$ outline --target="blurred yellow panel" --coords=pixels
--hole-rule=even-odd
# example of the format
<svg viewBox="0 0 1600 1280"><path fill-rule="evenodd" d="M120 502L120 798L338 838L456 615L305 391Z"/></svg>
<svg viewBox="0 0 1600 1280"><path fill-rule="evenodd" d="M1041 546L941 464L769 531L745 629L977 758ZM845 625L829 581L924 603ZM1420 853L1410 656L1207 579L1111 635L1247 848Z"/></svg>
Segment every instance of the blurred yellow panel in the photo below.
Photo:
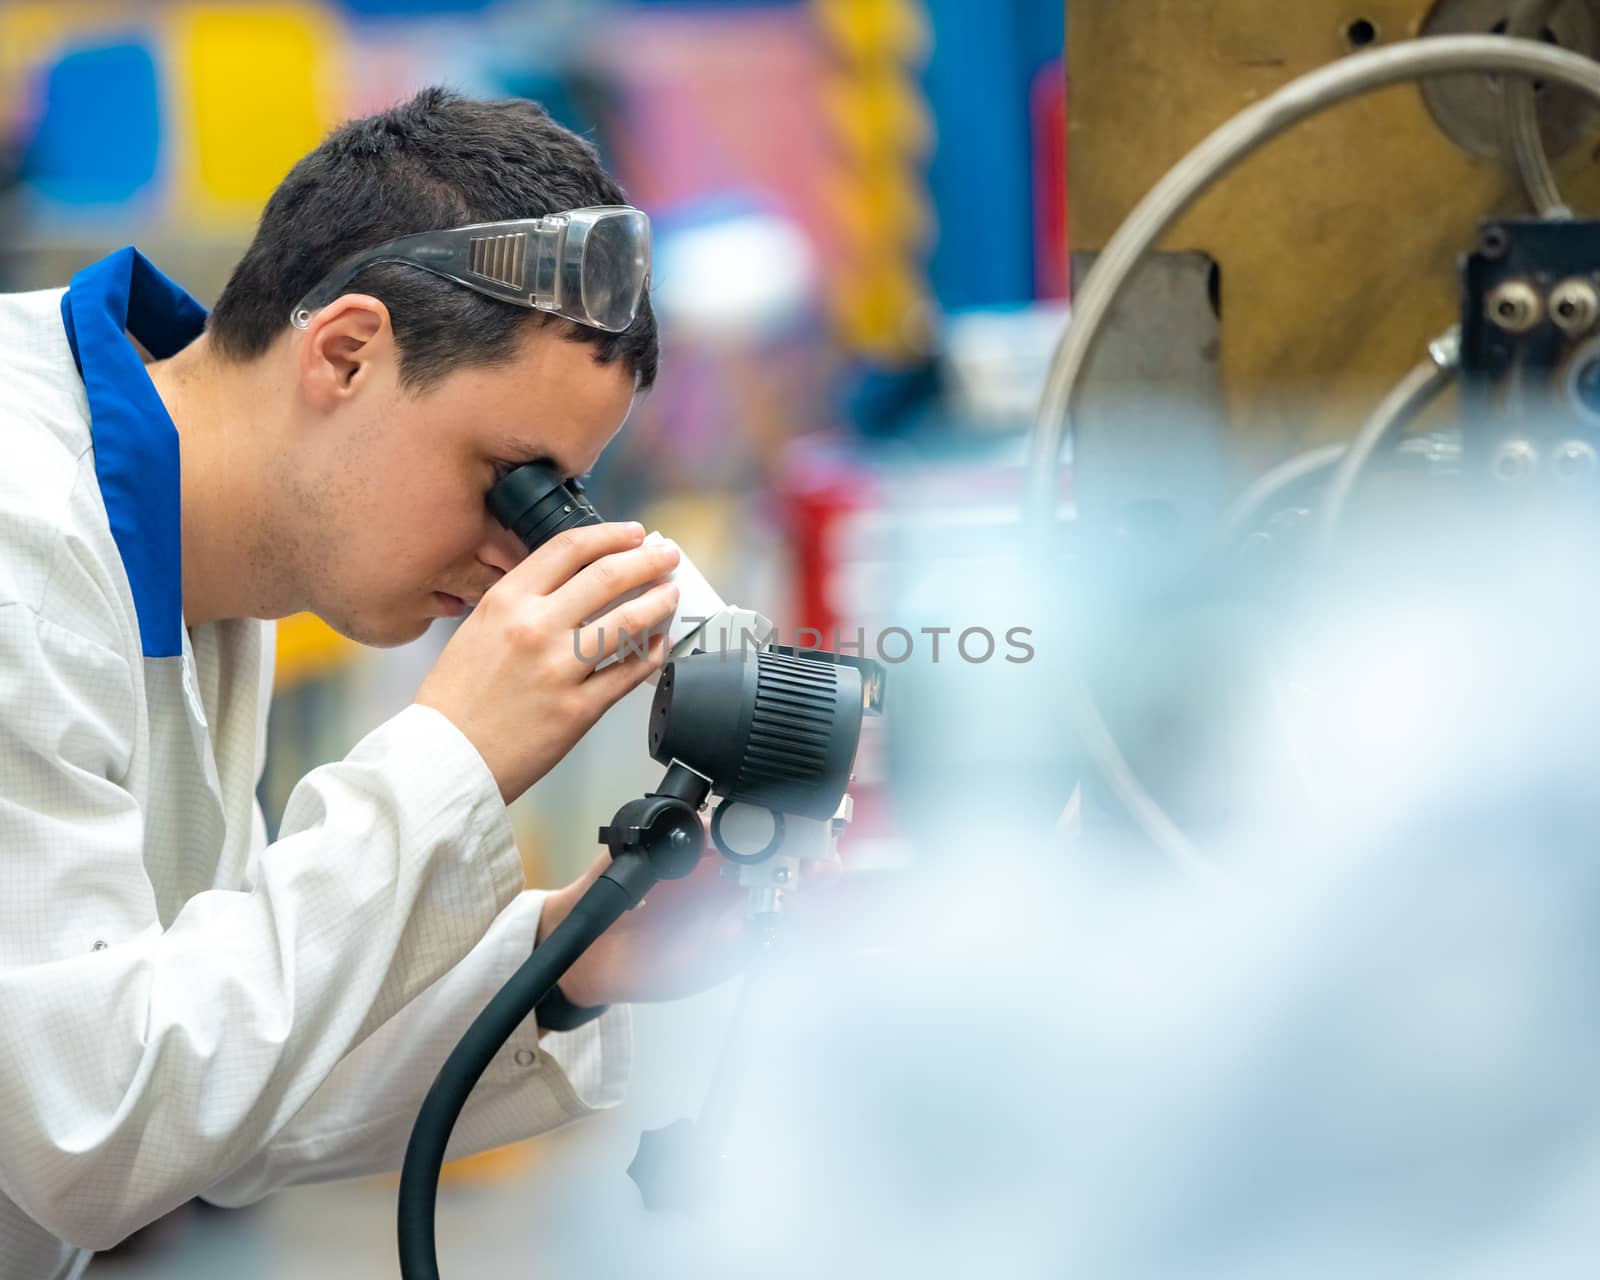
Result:
<svg viewBox="0 0 1600 1280"><path fill-rule="evenodd" d="M934 144L934 124L916 73L930 46L927 16L922 0L813 0L813 13L832 58L820 92L822 114L835 147L836 170L827 178L824 201L840 239L842 263L829 284L827 303L838 336L848 352L896 363L915 353L926 337L927 289L921 260L935 227L922 170L924 160Z"/></svg>
<svg viewBox="0 0 1600 1280"><path fill-rule="evenodd" d="M825 118L853 161L872 165L887 157L922 156L933 144L933 124L924 95L907 67L888 64L875 68L844 67L826 76L819 94Z"/></svg>
<svg viewBox="0 0 1600 1280"><path fill-rule="evenodd" d="M835 285L828 300L846 346L853 351L891 361L903 357L919 334L925 290L913 268L891 261L848 275Z"/></svg>
<svg viewBox="0 0 1600 1280"><path fill-rule="evenodd" d="M460 1186L471 1186L503 1182L527 1175L536 1163L539 1154L535 1139L525 1139L517 1142L446 1162L441 1168L440 1183ZM399 1188L399 1174L385 1174L372 1179L373 1185L391 1188Z"/></svg>
<svg viewBox="0 0 1600 1280"><path fill-rule="evenodd" d="M536 1146L530 1139L447 1162L441 1169L441 1182L457 1185L468 1185L506 1181L525 1174L536 1160Z"/></svg>
<svg viewBox="0 0 1600 1280"><path fill-rule="evenodd" d="M930 240L936 220L922 176L907 165L856 174L830 175L821 182L824 206L836 221L841 255L853 258L868 258L884 253L920 248Z"/></svg>
<svg viewBox="0 0 1600 1280"><path fill-rule="evenodd" d="M294 162L315 146L336 121L335 95L344 42L344 30L327 12L311 4L184 5L171 14L174 67L173 113L181 147L179 193L193 215L224 221L252 219Z"/></svg>
<svg viewBox="0 0 1600 1280"><path fill-rule="evenodd" d="M275 684L281 690L323 675L351 661L360 651L360 646L341 636L312 614L296 614L279 622L277 629Z"/></svg>
<svg viewBox="0 0 1600 1280"><path fill-rule="evenodd" d="M930 34L921 0L815 0L815 11L824 35L844 56L856 59L888 58L903 61L919 61L929 48Z"/></svg>

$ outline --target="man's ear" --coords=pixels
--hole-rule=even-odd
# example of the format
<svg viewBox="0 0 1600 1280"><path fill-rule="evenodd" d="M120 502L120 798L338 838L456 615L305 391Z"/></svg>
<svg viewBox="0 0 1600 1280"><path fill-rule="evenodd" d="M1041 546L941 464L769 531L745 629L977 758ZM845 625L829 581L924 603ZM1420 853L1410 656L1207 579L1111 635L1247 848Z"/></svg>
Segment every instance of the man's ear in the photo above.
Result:
<svg viewBox="0 0 1600 1280"><path fill-rule="evenodd" d="M300 348L298 366L301 386L312 408L328 410L366 386L378 366L397 357L389 313L384 303L370 295L346 294L312 314Z"/></svg>

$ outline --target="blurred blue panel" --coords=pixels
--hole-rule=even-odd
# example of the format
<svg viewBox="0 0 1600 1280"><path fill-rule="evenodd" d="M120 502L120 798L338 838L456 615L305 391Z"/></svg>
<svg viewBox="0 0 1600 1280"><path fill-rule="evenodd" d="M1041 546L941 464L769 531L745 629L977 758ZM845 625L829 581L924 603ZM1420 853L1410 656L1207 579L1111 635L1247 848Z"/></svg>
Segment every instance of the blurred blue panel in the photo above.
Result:
<svg viewBox="0 0 1600 1280"><path fill-rule="evenodd" d="M354 13L369 16L431 16L478 12L493 7L500 0L339 0L344 8Z"/></svg>
<svg viewBox="0 0 1600 1280"><path fill-rule="evenodd" d="M553 120L595 144L609 169L612 150L604 131L610 114L609 85L587 78L579 68L552 69L543 67L525 66L509 71L498 69L494 85L495 94L529 99L542 105Z"/></svg>
<svg viewBox="0 0 1600 1280"><path fill-rule="evenodd" d="M947 310L1021 302L1034 298L1034 216L1029 92L1036 71L1063 51L1065 6L1061 0L992 0L984 5L965 0L925 0L935 44L922 80L935 121L937 147L928 169L928 188L935 205L940 231L929 265L930 282L940 302Z"/></svg>
<svg viewBox="0 0 1600 1280"><path fill-rule="evenodd" d="M21 177L42 195L65 203L90 205L122 203L134 196L156 176L160 146L161 124L156 66L149 48L132 43L72 48L50 69L46 82L42 120L23 157Z"/></svg>

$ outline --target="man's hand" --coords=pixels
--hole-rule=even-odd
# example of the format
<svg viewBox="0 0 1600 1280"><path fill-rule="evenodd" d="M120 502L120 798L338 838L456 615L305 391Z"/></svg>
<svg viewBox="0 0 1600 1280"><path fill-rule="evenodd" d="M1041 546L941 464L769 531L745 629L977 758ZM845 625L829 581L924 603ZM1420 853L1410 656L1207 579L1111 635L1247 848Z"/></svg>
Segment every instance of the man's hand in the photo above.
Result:
<svg viewBox="0 0 1600 1280"><path fill-rule="evenodd" d="M624 594L670 574L680 560L676 547L664 542L645 546L642 525L610 523L567 530L536 550L495 584L454 634L414 699L443 713L479 750L508 804L550 770L613 704L664 665L665 636L652 636L645 657L637 656L638 639L671 618L679 597L676 586L664 582L597 618L599 611ZM596 665L617 652L624 633L631 642L620 660L597 672Z"/></svg>
<svg viewBox="0 0 1600 1280"><path fill-rule="evenodd" d="M720 858L709 852L690 876L656 884L641 905L624 914L570 969L558 985L567 999L580 1006L679 998L704 990L732 975L740 966L747 891L719 876ZM603 853L579 881L548 894L541 913L536 942L542 943L611 862L610 853Z"/></svg>

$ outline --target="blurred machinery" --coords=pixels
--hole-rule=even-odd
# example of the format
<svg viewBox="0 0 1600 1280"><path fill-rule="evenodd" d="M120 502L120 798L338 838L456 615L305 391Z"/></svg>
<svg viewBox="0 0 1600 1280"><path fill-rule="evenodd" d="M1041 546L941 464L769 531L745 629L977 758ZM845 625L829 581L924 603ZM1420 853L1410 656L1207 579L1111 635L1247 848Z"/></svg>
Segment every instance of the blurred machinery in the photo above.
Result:
<svg viewBox="0 0 1600 1280"><path fill-rule="evenodd" d="M1130 830L1194 870L1207 867L1199 845L1235 818L1228 761L1194 768L1207 749L1200 710L1271 663L1269 634L1307 577L1333 578L1360 553L1355 533L1384 529L1417 543L1464 513L1477 522L1587 512L1594 504L1600 419L1600 224L1572 215L1600 200L1593 127L1600 101L1600 5L1590 0L1381 0L1282 7L1246 0L1177 6L1136 0L1072 5L1068 41L1072 104L1069 156L1077 292L1031 440L1033 518L1052 532L1058 465L1071 456L1078 519L1070 532L1080 579L1077 613L1096 619L1096 635L1081 637L1068 701L1086 778L1062 817ZM1152 109L1129 111L1130 91L1150 97Z"/></svg>
<svg viewBox="0 0 1600 1280"><path fill-rule="evenodd" d="M1480 72L1400 84L1306 120L1289 139L1259 151L1162 235L1146 271L1180 276L1182 315L1127 314L1126 332L1200 352L1216 370L1204 393L1220 403L1219 430L1247 473L1343 434L1351 404L1373 403L1458 316L1456 260L1474 243L1481 218L1525 212L1530 205L1502 142L1503 96L1497 80ZM1080 0L1069 7L1068 73L1072 96L1068 159L1074 251L1100 252L1137 203L1185 153L1236 114L1307 72L1347 57L1385 50L1417 36L1505 32L1518 0L1308 0L1289 8L1262 0L1221 0L1176 6L1155 0ZM1535 92L1545 147L1561 189L1575 209L1600 205L1600 167L1593 162L1593 104L1568 88L1548 83ZM1590 56L1600 51L1600 7L1591 0L1563 0L1535 25L1544 42ZM1125 330L1120 326L1103 343L1101 359L1114 362ZM1087 413L1078 432L1085 441L1094 424Z"/></svg>

